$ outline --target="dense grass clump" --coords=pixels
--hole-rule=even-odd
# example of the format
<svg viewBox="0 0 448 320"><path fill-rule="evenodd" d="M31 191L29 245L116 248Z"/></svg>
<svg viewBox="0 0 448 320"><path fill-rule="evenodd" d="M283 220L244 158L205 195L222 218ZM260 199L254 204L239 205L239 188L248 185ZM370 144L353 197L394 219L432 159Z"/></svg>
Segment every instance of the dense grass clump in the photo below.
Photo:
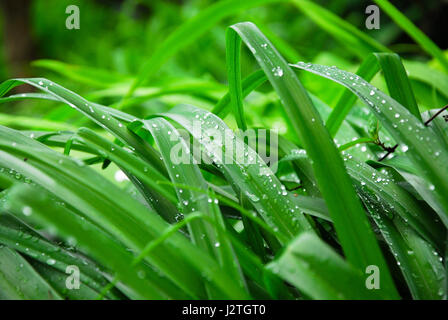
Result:
<svg viewBox="0 0 448 320"><path fill-rule="evenodd" d="M287 60L297 57L294 48L273 34L268 37L252 21L233 24L225 30L225 61L228 86L210 79L187 77L161 81L156 75L166 61L196 40L220 20L249 8L277 1L262 0L242 1L228 0L213 5L179 27L157 47L136 77L120 76L112 72L76 66L52 60L39 60L33 64L55 71L62 77L102 89L80 95L47 78L17 78L0 83L0 102L55 106L50 118L38 119L28 115L0 115L0 173L1 203L0 226L0 299L441 299L447 299L448 155L448 125L440 102L448 100L447 56L386 0L375 2L435 60L429 63L402 59L382 44L317 4L300 0L290 1L315 23L363 59L355 74L337 66ZM258 68L243 79L244 59L254 57ZM11 90L23 84L29 92L15 93ZM256 138L252 145L243 135L250 131ZM73 276L80 270L79 289Z"/></svg>

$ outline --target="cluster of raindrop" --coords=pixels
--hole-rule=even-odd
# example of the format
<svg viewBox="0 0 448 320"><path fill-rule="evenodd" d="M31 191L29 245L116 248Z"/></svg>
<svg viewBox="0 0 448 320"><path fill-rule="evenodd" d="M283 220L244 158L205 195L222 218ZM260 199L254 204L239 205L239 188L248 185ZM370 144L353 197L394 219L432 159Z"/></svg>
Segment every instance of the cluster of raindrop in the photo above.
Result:
<svg viewBox="0 0 448 320"><path fill-rule="evenodd" d="M28 184L34 184L30 178L22 174L16 170L9 168L0 167L0 174L8 175L10 177L21 182Z"/></svg>
<svg viewBox="0 0 448 320"><path fill-rule="evenodd" d="M288 215L292 220L297 222L297 220L296 205L291 202L292 195L287 191L285 187L255 151L251 148L247 148L243 140L227 130L228 129L220 119L207 111L196 108L192 110L195 120L200 122L203 127L219 129L222 132L226 132L227 138L233 141L235 147L232 151L241 150L245 150L244 154L247 159L251 160L249 164L239 162L235 154L232 158L233 163L224 162L222 155L223 146L222 141L216 144L205 137L201 134L196 133L195 138L199 140L215 163L218 169L226 171L231 175L239 174L243 181L248 182L255 179L257 184L261 184L264 188L263 192L249 188L250 184L245 185L245 196L252 202L259 213L264 216L269 224L273 225L275 230L279 229L275 227L276 223L265 216L264 207L271 207L271 210L277 214L283 214L278 212L278 204L285 215ZM282 197L269 197L270 194L280 195ZM301 153L305 151L297 151Z"/></svg>
<svg viewBox="0 0 448 320"><path fill-rule="evenodd" d="M272 70L273 75L277 77L282 77L283 75L283 69L279 66L275 67Z"/></svg>
<svg viewBox="0 0 448 320"><path fill-rule="evenodd" d="M355 93L361 100L365 102L376 115L378 119L382 120L385 127L397 140L401 142L399 150L404 153L408 152L411 148L411 143L406 143L406 141L417 139L420 143L421 147L425 154L437 158L441 155L441 151L440 142L434 133L420 121L410 113L410 111L360 77L352 73L339 69L334 66L325 66L302 62L298 62L295 66L331 79L347 87ZM412 155L419 164L424 159L417 153L413 151ZM423 173L428 170L422 167ZM432 185L429 190L433 190Z"/></svg>

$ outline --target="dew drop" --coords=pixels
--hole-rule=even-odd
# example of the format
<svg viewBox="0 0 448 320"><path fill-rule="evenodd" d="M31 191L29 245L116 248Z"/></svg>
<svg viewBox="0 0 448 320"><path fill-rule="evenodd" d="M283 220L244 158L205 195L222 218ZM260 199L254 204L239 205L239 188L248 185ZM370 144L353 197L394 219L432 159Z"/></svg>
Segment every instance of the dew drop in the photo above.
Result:
<svg viewBox="0 0 448 320"><path fill-rule="evenodd" d="M32 208L28 206L24 206L26 207L23 207L22 212L25 216L30 216L32 213Z"/></svg>
<svg viewBox="0 0 448 320"><path fill-rule="evenodd" d="M251 192L246 191L245 195L246 193L246 195L251 201L256 202L260 200L260 198L254 194L250 193Z"/></svg>
<svg viewBox="0 0 448 320"><path fill-rule="evenodd" d="M46 262L48 263L46 264L53 265L56 263L56 260L53 259L48 259Z"/></svg>
<svg viewBox="0 0 448 320"><path fill-rule="evenodd" d="M282 77L283 75L283 70L282 68L278 66L278 67L273 68L272 71L274 75L274 76L278 77Z"/></svg>

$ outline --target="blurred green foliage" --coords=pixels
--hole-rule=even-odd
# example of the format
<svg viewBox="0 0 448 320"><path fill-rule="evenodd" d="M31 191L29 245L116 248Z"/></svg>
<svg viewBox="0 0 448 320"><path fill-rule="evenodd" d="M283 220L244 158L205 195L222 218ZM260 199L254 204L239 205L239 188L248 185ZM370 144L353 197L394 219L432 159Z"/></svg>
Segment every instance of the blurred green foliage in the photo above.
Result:
<svg viewBox="0 0 448 320"><path fill-rule="evenodd" d="M99 69L104 70L107 79L112 71L117 80L135 77L145 62L171 32L216 1L202 0L178 1L134 0L95 0L30 0L30 30L35 59L48 59L60 61L75 66L96 67L95 74L99 74ZM289 62L294 63L299 59L327 65L335 65L354 72L361 60L328 33L320 28L291 3L275 3L246 10L224 19L191 44L171 58L158 72L149 85L162 87L175 82L192 79L226 84L225 45L225 30L228 25L243 21L253 21L278 46L282 43ZM428 56L403 33L385 14L381 14L381 30L367 30L364 25L366 3L358 1L336 0L321 0L316 2L407 59L427 60ZM31 66L28 76L42 76L53 80L102 104L110 105L119 101L121 97L108 95L96 95L94 90L104 88L99 81L92 83L77 81L41 64L28 61ZM26 101L0 106L0 112L37 116L60 120L61 111L52 103L36 101ZM424 7L419 2L395 1L397 7L402 8L406 15L420 27L427 25L426 14L442 8L443 4L436 0L425 1ZM304 73L301 78L310 92L316 94L330 106L334 106L340 92L339 86L329 81L314 81L316 76ZM175 97L161 101L157 98L148 100L132 110L133 114L144 115L171 107L178 101ZM80 8L81 26L80 30L68 30L65 26L66 15L65 8L73 3ZM259 124L260 116L268 115L272 126L281 115L272 113L268 104L263 99L264 115L257 107L256 95L250 95L254 100L253 124ZM18 76L9 68L4 48L10 44L1 41L0 46L0 75L2 79ZM243 47L242 60L242 75L247 75L256 69L256 61L251 58L247 49ZM81 118L69 112L65 118L66 122L75 122ZM428 28L430 38L441 39L434 29ZM430 99L439 102L440 98L436 92ZM384 87L380 79L373 82L380 87ZM263 85L261 91L269 91L269 86ZM208 107L206 102L200 106Z"/></svg>

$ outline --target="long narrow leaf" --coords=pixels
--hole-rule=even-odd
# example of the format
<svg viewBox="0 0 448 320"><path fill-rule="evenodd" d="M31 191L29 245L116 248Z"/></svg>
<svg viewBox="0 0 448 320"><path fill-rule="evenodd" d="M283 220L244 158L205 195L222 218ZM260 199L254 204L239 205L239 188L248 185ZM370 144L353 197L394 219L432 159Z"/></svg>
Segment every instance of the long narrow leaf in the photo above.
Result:
<svg viewBox="0 0 448 320"><path fill-rule="evenodd" d="M295 132L305 147L313 163L313 168L320 188L334 223L345 254L350 262L357 267L364 270L366 266L375 263L383 270L384 281L386 289L393 297L397 295L381 253L372 232L367 223L367 219L335 146L319 115L302 85L292 70L285 61L252 23L241 23L231 26L250 48L256 48L254 55L281 99L286 112L292 122ZM321 157L325 153L325 158Z"/></svg>

